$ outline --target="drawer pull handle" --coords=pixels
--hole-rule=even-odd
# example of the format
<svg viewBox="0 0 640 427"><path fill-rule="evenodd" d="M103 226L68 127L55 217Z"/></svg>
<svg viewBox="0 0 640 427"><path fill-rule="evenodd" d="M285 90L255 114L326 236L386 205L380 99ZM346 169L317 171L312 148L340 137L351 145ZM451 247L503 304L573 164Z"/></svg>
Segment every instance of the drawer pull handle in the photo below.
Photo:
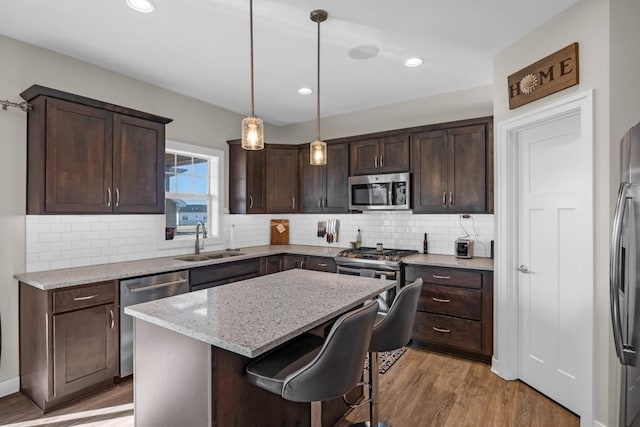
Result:
<svg viewBox="0 0 640 427"><path fill-rule="evenodd" d="M327 267L327 264L325 263L318 263L317 266L320 267Z"/></svg>
<svg viewBox="0 0 640 427"><path fill-rule="evenodd" d="M432 327L433 330L437 332L444 333L449 333L452 332L448 329L444 329L436 327Z"/></svg>
<svg viewBox="0 0 640 427"><path fill-rule="evenodd" d="M449 280L450 278L450 276L445 276L435 275L434 273L433 278L438 279Z"/></svg>
<svg viewBox="0 0 640 427"><path fill-rule="evenodd" d="M444 299L433 297L432 296L432 300L435 302L442 303L450 303L450 300L448 299Z"/></svg>
<svg viewBox="0 0 640 427"><path fill-rule="evenodd" d="M73 300L76 301L83 301L92 299L98 296L99 296L99 294L95 294L93 295L81 297L74 297Z"/></svg>

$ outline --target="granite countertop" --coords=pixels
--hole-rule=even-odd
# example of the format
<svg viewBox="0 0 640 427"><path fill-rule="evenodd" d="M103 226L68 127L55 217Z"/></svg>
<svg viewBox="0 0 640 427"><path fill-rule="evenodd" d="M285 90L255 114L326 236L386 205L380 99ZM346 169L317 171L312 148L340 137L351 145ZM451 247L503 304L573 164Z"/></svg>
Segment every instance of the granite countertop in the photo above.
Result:
<svg viewBox="0 0 640 427"><path fill-rule="evenodd" d="M342 248L300 245L266 245L238 249L243 255L220 259L197 261L183 261L175 258L182 255L105 264L27 273L15 274L14 278L22 282L43 290L55 289L84 284L142 276L159 273L189 269L209 265L219 264L260 257L287 253L305 255L335 257Z"/></svg>
<svg viewBox="0 0 640 427"><path fill-rule="evenodd" d="M493 271L493 259L489 258L483 258L479 257L467 259L458 258L452 255L426 254L415 254L402 259L402 263L409 265L417 265L436 266L458 268L467 269L484 270Z"/></svg>
<svg viewBox="0 0 640 427"><path fill-rule="evenodd" d="M363 302L394 286L396 282L362 277L295 269L212 288L126 307L125 313L136 318L244 356L253 358L359 305Z"/></svg>

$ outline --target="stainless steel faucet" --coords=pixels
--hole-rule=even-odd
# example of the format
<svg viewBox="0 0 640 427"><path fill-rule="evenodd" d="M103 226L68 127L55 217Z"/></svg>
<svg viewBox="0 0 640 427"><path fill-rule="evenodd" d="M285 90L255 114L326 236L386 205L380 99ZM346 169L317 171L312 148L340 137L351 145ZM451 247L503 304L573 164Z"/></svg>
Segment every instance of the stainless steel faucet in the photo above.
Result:
<svg viewBox="0 0 640 427"><path fill-rule="evenodd" d="M200 253L200 244L199 237L200 229L202 226L203 234L203 239L207 238L207 231L205 226L202 222L198 222L196 226L196 232L195 237L196 235L195 246L195 253L196 255Z"/></svg>

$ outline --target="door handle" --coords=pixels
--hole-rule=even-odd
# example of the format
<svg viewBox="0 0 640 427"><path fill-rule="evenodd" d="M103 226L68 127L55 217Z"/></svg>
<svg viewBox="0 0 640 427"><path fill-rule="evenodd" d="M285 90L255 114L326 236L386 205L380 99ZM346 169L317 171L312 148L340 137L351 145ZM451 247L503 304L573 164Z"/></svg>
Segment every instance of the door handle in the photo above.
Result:
<svg viewBox="0 0 640 427"><path fill-rule="evenodd" d="M114 313L112 309L109 310L111 320L110 325L110 329L113 329L115 324L115 318Z"/></svg>
<svg viewBox="0 0 640 427"><path fill-rule="evenodd" d="M516 269L519 271L526 274L530 274L531 272L526 265L522 264Z"/></svg>
<svg viewBox="0 0 640 427"><path fill-rule="evenodd" d="M119 207L120 197L119 188L117 188L115 189L116 193L116 200L115 207Z"/></svg>
<svg viewBox="0 0 640 427"><path fill-rule="evenodd" d="M621 241L624 215L626 210L626 193L631 184L627 182L621 182L617 199L613 224L611 254L610 255L610 300L614 342L617 355L622 364L627 365L633 365L636 357L636 353L633 347L624 343L623 338L622 323L620 313L619 291L621 278L621 250L622 248Z"/></svg>
<svg viewBox="0 0 640 427"><path fill-rule="evenodd" d="M292 210L295 210L295 197L292 197Z"/></svg>
<svg viewBox="0 0 640 427"><path fill-rule="evenodd" d="M252 209L254 204L252 196L250 194L249 199L249 209Z"/></svg>
<svg viewBox="0 0 640 427"><path fill-rule="evenodd" d="M446 192L447 191L443 192L442 201L442 206L445 207L446 207Z"/></svg>
<svg viewBox="0 0 640 427"><path fill-rule="evenodd" d="M111 207L112 200L112 196L111 189L109 186L107 189L108 195L107 207Z"/></svg>
<svg viewBox="0 0 640 427"><path fill-rule="evenodd" d="M453 194L450 190L449 195L449 204L451 208L454 204L453 199Z"/></svg>
<svg viewBox="0 0 640 427"><path fill-rule="evenodd" d="M380 159L380 168L383 168L384 166L383 160L383 156L381 154Z"/></svg>

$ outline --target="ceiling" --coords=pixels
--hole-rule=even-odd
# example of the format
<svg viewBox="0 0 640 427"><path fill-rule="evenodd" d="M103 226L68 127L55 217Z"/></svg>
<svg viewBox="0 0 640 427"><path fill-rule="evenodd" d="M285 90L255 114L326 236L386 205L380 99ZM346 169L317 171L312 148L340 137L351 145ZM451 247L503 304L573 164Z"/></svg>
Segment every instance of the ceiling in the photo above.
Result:
<svg viewBox="0 0 640 427"><path fill-rule="evenodd" d="M316 95L301 96L296 91L301 87L316 88L316 25L309 18L310 11L321 8L328 12L330 18L321 25L321 113L324 117L492 83L493 55L578 0L537 0L533 3L523 0L347 0L254 0L255 90L256 115L274 125L283 125L315 119ZM150 14L135 12L122 0L5 0L0 15L0 33L39 46L244 114L250 113L249 32L249 0L153 0L157 10ZM348 54L351 49L369 45L377 46L379 53L371 59L354 59ZM424 57L425 63L419 68L405 68L402 61L413 56Z"/></svg>

